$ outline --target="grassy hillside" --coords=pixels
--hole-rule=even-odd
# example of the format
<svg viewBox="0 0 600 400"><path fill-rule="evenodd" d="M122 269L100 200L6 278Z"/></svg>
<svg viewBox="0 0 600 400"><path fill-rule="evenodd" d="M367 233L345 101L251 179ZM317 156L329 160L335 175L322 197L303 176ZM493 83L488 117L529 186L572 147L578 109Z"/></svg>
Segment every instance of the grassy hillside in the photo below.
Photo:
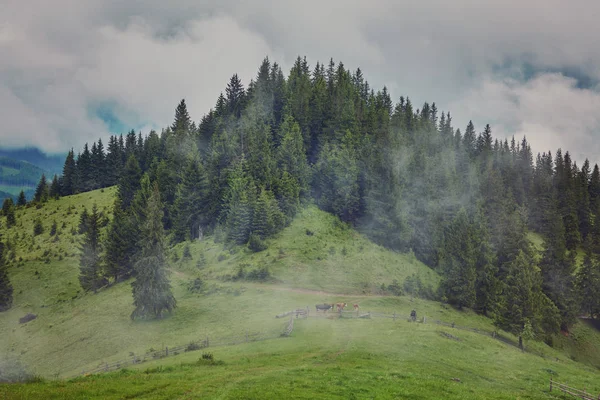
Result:
<svg viewBox="0 0 600 400"><path fill-rule="evenodd" d="M80 370L93 368L99 361L117 359L166 345L184 344L208 334L222 336L251 331L265 331L280 326L282 321L272 318L275 314L291 307L310 305L326 301L360 302L363 298L309 294L284 290L292 287L358 295L397 280L402 283L406 276L417 273L425 283L435 286L438 279L436 274L410 256L388 252L342 225L334 218L310 206L278 237L269 241L269 250L252 255L246 248L236 247L228 248L210 238L190 244L191 258L182 258L184 243L177 246L171 254L171 279L178 306L174 315L161 321L131 322L132 301L130 282L120 283L95 295L81 293L78 281L78 244L82 237L74 232L84 207L91 208L94 202L108 216L115 190L111 188L50 201L40 209L33 207L17 211L17 226L2 232L13 248L13 265L9 271L15 290L14 307L0 315L0 354L18 358L35 372L45 376L68 375ZM232 282L226 278L235 273L242 263L248 271L257 267L268 266L279 285L254 284L244 281ZM189 292L188 287L198 277L205 280L204 295ZM33 237L33 222L37 217L43 221L45 232L41 235ZM26 324L19 324L19 318L30 312L36 314L38 318ZM54 219L58 226L57 236L50 237L49 230ZM312 236L306 235L306 228L314 232Z"/></svg>
<svg viewBox="0 0 600 400"><path fill-rule="evenodd" d="M52 382L0 387L0 394L9 399L57 398L115 399L130 398L159 399L185 398L256 399L309 398L338 399L384 398L445 399L553 399L547 392L550 377L598 393L597 372L572 361L554 357L543 358L525 353L484 336L429 324L410 323L405 320L359 319L309 319L296 321L292 337L235 346L209 349L215 359L224 363L220 366L199 362L201 351L191 352L141 365L126 371L79 378L69 382ZM401 308L406 306L404 299L386 299L378 302L380 307ZM435 305L418 303L419 309L434 310Z"/></svg>
<svg viewBox="0 0 600 400"><path fill-rule="evenodd" d="M27 198L31 199L41 176L45 173L48 179L52 179L51 174L47 171L26 161L16 159L4 156L0 156L0 193L1 199L11 196L14 201L22 189L25 193Z"/></svg>
<svg viewBox="0 0 600 400"><path fill-rule="evenodd" d="M183 345L209 336L211 340L254 332L276 337L283 329L284 321L274 315L295 308L335 302L358 303L362 311L408 314L415 308L420 316L492 331L491 320L470 312L459 312L431 301L394 296L381 289L397 281L401 286L407 276L418 276L425 286L437 287L439 276L410 255L394 253L374 244L333 217L312 206L305 208L288 228L268 241L269 249L255 254L243 247L226 245L219 234L172 248L169 257L170 277L178 306L174 313L159 321L131 321L132 302L130 282L123 282L91 295L81 293L78 281L77 246L82 237L74 233L82 210L96 203L100 211L109 217L115 187L51 201L41 208L32 207L17 211L17 227L2 230L3 237L11 243L13 259L9 273L16 292L13 309L0 314L0 360L18 360L32 372L47 378L68 378L101 365L169 346ZM141 365L130 371L57 382L0 386L0 398L172 398L176 397L263 398L349 398L410 396L418 398L510 398L548 398L544 391L550 376L595 391L594 370L566 355L580 351L580 360L592 363L593 359L583 357L586 349L593 349L600 337L596 330L580 325L586 341L567 338L557 346L566 353L535 342L529 344L546 358L524 353L485 336L430 324L410 324L403 318L394 321L387 319L299 320L291 337L209 350L226 366L196 365L201 352L192 352ZM265 267L273 277L268 284L234 279L241 269L246 273ZM46 232L33 237L33 220L41 218ZM19 318L31 311L38 319L19 325ZM48 234L54 219L59 227L56 237ZM190 285L202 281L199 292L189 291ZM458 341L443 335L442 331L457 337Z"/></svg>

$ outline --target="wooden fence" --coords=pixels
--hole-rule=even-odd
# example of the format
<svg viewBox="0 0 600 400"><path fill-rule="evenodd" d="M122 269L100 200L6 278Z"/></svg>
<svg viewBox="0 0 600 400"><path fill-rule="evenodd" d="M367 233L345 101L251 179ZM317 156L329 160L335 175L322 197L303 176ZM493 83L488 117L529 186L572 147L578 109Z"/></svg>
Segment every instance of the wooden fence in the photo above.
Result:
<svg viewBox="0 0 600 400"><path fill-rule="evenodd" d="M551 377L550 382L550 392L557 390L563 393L563 395L569 395L576 398L584 400L600 400L600 395L596 396L586 392L585 388L581 390L571 387L566 384L554 382Z"/></svg>
<svg viewBox="0 0 600 400"><path fill-rule="evenodd" d="M299 312L305 313L301 315L305 318L309 317L314 318L363 318L367 319L374 318L388 318L394 321L401 319L405 319L410 322L414 321L411 317L404 314L399 314L395 312L391 314L387 313L373 312L363 312L359 310L355 311L347 311L341 310L339 311L331 310L319 312L310 312L309 306L305 308L299 308L293 311L288 311L276 316L278 318L293 315L299 316ZM451 328L480 334L491 337L504 343L511 346L516 347L522 350L539 356L545 358L544 354L537 352L532 349L520 348L518 340L513 339L498 331L494 331L458 325L453 322L447 322L428 318L424 316L416 319L414 322L423 323L431 323Z"/></svg>
<svg viewBox="0 0 600 400"><path fill-rule="evenodd" d="M293 316L291 316L289 321L284 328L283 333L253 332L254 333L246 332L245 334L226 337L211 337L207 336L197 341L191 342L185 345L181 345L172 347L168 347L158 350L149 351L142 355L137 355L133 353L130 358L124 359L110 363L104 362L100 363L96 368L89 370L83 370L75 376L85 376L93 374L112 371L153 360L175 355L186 352L199 350L210 347L229 346L245 343L262 341L289 336L293 330Z"/></svg>

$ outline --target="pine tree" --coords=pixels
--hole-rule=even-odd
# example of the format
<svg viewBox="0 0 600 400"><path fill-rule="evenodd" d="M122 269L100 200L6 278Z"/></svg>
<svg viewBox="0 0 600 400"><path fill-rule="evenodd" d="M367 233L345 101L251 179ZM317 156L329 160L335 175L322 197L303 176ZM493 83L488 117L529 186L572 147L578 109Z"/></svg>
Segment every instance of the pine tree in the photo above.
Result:
<svg viewBox="0 0 600 400"><path fill-rule="evenodd" d="M450 226L444 232L443 251L440 262L440 267L443 272L443 280L440 287L442 292L450 304L453 304L460 308L473 306L476 299L476 295L475 284L477 275L476 266L476 252L474 232L465 210L461 209Z"/></svg>
<svg viewBox="0 0 600 400"><path fill-rule="evenodd" d="M162 220L163 213L160 199L160 195L157 183L154 183L151 196L148 200L146 213L147 217L142 229L142 246L140 258L135 264L136 278L132 285L132 291L135 308L131 315L131 319L148 317L161 318L164 311L172 312L176 305L176 301L171 292L171 287L166 275L165 241Z"/></svg>
<svg viewBox="0 0 600 400"><path fill-rule="evenodd" d="M79 221L78 230L78 234L86 234L89 230L89 214L87 208L84 208L84 209L80 216Z"/></svg>
<svg viewBox="0 0 600 400"><path fill-rule="evenodd" d="M76 164L77 166L78 181L78 185L77 190L81 192L85 192L89 191L93 189L93 177L94 169L92 163L92 157L87 143L85 143L84 148L82 153L78 155Z"/></svg>
<svg viewBox="0 0 600 400"><path fill-rule="evenodd" d="M171 127L172 132L179 137L183 137L189 135L191 132L191 126L192 122L187 110L185 99L182 99L178 105L175 112L175 119Z"/></svg>
<svg viewBox="0 0 600 400"><path fill-rule="evenodd" d="M290 175L296 179L300 187L300 195L305 196L309 195L310 172L306 157L306 152L302 140L302 136L300 127L291 116L286 115L280 127L281 144L278 150L278 164L281 171L287 171Z"/></svg>
<svg viewBox="0 0 600 400"><path fill-rule="evenodd" d="M600 293L600 264L596 255L592 253L592 241L589 235L585 243L585 256L583 264L577 273L576 281L576 285L581 302L581 309L592 317L592 318L600 314L600 300L598 297L598 293Z"/></svg>
<svg viewBox="0 0 600 400"><path fill-rule="evenodd" d="M4 200L2 207L2 214L6 216L6 223L8 229L16 224L15 207L12 198L9 197Z"/></svg>
<svg viewBox="0 0 600 400"><path fill-rule="evenodd" d="M78 174L73 149L71 149L68 153L64 164L61 183L61 195L66 196L74 194L77 192L78 182Z"/></svg>
<svg viewBox="0 0 600 400"><path fill-rule="evenodd" d="M105 184L108 186L112 186L118 183L119 177L121 173L123 166L122 159L123 161L123 156L120 149L118 140L116 136L111 136L108 143L107 153L105 161L106 165L106 169Z"/></svg>
<svg viewBox="0 0 600 400"><path fill-rule="evenodd" d="M53 199L58 199L60 196L60 188L58 176L55 174L49 189L49 197Z"/></svg>
<svg viewBox="0 0 600 400"><path fill-rule="evenodd" d="M137 224L133 224L133 220L122 208L117 197L113 207L113 218L108 228L108 232L105 240L104 247L106 249L104 261L105 261L107 275L112 277L115 282L130 277L133 272L133 262L137 249L137 239L139 235L135 232Z"/></svg>
<svg viewBox="0 0 600 400"><path fill-rule="evenodd" d="M8 266L6 262L5 251L6 247L0 236L0 312L6 311L11 308L13 300L13 288L8 275Z"/></svg>
<svg viewBox="0 0 600 400"><path fill-rule="evenodd" d="M236 118L240 117L244 105L245 93L242 83L237 74L234 74L231 78L227 86L226 91L226 104L228 112Z"/></svg>
<svg viewBox="0 0 600 400"><path fill-rule="evenodd" d="M119 181L118 188L118 194L121 207L125 210L129 208L133 199L134 195L140 184L141 172L138 162L133 154L129 156Z"/></svg>
<svg viewBox="0 0 600 400"><path fill-rule="evenodd" d="M99 239L99 228L100 217L95 203L89 216L87 222L88 228L82 245L80 248L81 253L80 258L80 272L79 279L81 287L86 291L93 291L95 294L99 288L105 283L105 279L101 276L101 257L100 259L101 245Z"/></svg>
<svg viewBox="0 0 600 400"><path fill-rule="evenodd" d="M47 201L48 199L49 194L49 190L45 174L42 174L42 177L41 177L36 189L34 196L34 202L39 203L43 203Z"/></svg>
<svg viewBox="0 0 600 400"><path fill-rule="evenodd" d="M191 158L188 162L182 177L182 181L178 187L178 194L175 201L175 214L176 218L175 227L175 241L181 241L191 238L198 237L203 225L208 222L209 203L209 193L208 180L204 169L198 158Z"/></svg>
<svg viewBox="0 0 600 400"><path fill-rule="evenodd" d="M23 190L21 190L18 197L17 202L17 206L21 207L22 206L26 206L27 204L27 200L25 194Z"/></svg>
<svg viewBox="0 0 600 400"><path fill-rule="evenodd" d="M229 178L229 189L225 201L227 205L227 217L226 222L228 239L234 243L239 244L243 244L247 242L251 231L252 213L252 208L254 184L248 174L245 159L243 158L234 167Z"/></svg>

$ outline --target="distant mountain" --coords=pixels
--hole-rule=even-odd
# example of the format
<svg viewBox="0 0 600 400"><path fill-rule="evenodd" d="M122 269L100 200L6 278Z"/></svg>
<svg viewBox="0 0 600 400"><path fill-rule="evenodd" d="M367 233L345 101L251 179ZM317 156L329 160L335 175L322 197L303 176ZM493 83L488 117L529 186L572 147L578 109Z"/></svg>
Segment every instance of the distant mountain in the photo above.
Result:
<svg viewBox="0 0 600 400"><path fill-rule="evenodd" d="M66 155L47 155L37 148L29 147L18 149L10 149L0 148L0 201L8 197L12 197L14 201L22 189L24 191L28 200L32 199L36 187L42 175L44 173L50 182L54 174L61 174Z"/></svg>
<svg viewBox="0 0 600 400"><path fill-rule="evenodd" d="M25 161L38 167L46 172L51 176L55 174L60 174L62 170L67 153L50 155L46 154L39 149L34 147L29 147L13 149L0 148L0 156L20 161Z"/></svg>

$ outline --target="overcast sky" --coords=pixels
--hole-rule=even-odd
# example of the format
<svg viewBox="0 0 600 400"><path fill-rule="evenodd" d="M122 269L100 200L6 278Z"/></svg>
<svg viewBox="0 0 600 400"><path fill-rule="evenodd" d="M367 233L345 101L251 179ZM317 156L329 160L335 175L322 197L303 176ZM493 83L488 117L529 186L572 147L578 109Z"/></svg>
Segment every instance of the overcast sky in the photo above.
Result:
<svg viewBox="0 0 600 400"><path fill-rule="evenodd" d="M286 74L297 55L306 55L312 67L318 61L326 62L332 57L354 71L359 66L375 88L389 87L394 100L407 94L418 108L425 101L436 102L438 109L452 112L454 126L463 129L471 118L479 132L489 122L496 137L527 136L535 151L569 149L577 161L587 157L594 163L600 161L600 46L596 43L599 36L600 2L593 0L520 0L432 0L425 2L389 0L269 1L197 0L191 1L117 0L0 0L0 146L36 145L48 152L61 152L112 133L120 133L133 128L144 133L170 125L178 101L185 97L192 118L197 121L210 109L233 73L238 73L247 86L265 55L281 64Z"/></svg>

